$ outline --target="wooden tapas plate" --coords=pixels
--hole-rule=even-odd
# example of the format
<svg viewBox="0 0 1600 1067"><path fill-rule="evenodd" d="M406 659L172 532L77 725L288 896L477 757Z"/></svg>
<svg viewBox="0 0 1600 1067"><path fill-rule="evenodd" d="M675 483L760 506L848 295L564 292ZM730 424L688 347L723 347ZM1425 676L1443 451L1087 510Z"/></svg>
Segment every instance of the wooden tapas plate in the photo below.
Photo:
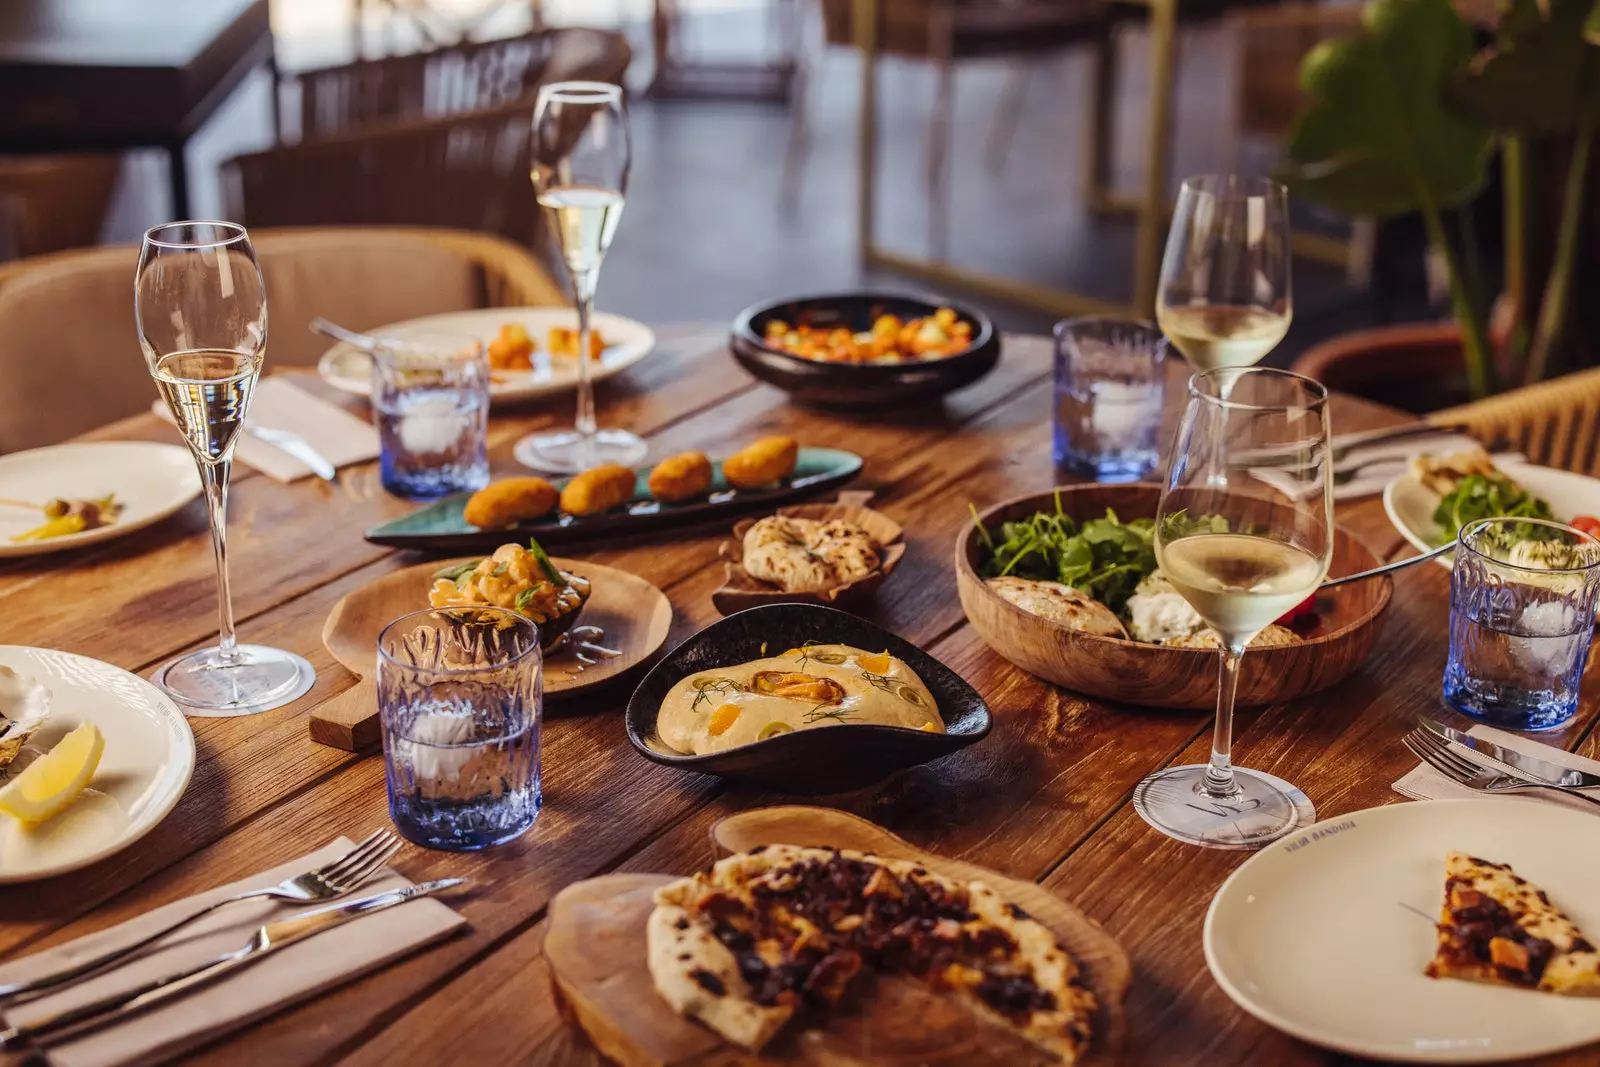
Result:
<svg viewBox="0 0 1600 1067"><path fill-rule="evenodd" d="M365 531L367 541L393 547L441 551L490 551L508 541L536 537L544 546L647 533L759 509L799 498L842 485L859 473L863 464L861 456L847 450L801 446L793 473L773 485L753 490L732 489L722 474L720 461L713 461L713 481L706 497L670 504L653 498L648 489L649 466L638 468L634 498L623 506L603 514L582 517L557 513L507 529L485 530L465 522L463 510L472 493L453 494L409 514ZM552 484L561 489L569 479L555 479Z"/></svg>
<svg viewBox="0 0 1600 1067"><path fill-rule="evenodd" d="M777 509L778 516L819 521L844 520L861 527L883 548L880 567L861 579L822 592L787 592L749 575L742 566L744 536L757 520L747 518L734 526L732 539L721 544L719 553L725 562L726 577L723 585L712 592L713 603L722 614L727 615L749 608L774 603L805 603L840 606L858 601L873 592L895 569L906 550L901 526L886 515L867 506L873 495L870 491L845 491L832 503L798 505Z"/></svg>
<svg viewBox="0 0 1600 1067"><path fill-rule="evenodd" d="M650 660L666 641L672 618L671 606L664 594L651 583L629 572L594 563L555 557L556 567L591 581L591 595L577 621L577 626L599 626L606 636L596 643L623 653L616 658L600 658L586 666L566 648L545 654L543 684L545 696L556 699L612 681ZM356 675L368 678L375 672L377 639L382 630L397 617L429 607L428 594L435 571L466 559L423 563L387 574L343 597L332 609L324 626L323 642L335 659Z"/></svg>
<svg viewBox="0 0 1600 1067"><path fill-rule="evenodd" d="M1215 706L1217 651L1170 647L1084 633L1024 611L989 590L979 572L984 545L976 523L969 523L957 541L954 562L960 599L968 620L995 652L1030 673L1071 690L1124 704L1201 710ZM1330 686L1356 669L1372 650L1381 632L1382 616L1392 596L1392 580L1386 575L1317 594L1318 627L1293 644L1249 651L1243 658L1237 700L1240 705L1259 705L1295 698ZM1059 491L1064 512L1079 520L1103 517L1108 507L1124 519L1155 516L1161 487L1150 484L1064 486ZM1331 578L1377 567L1383 561L1352 535L1336 526ZM1004 522L1054 508L1054 491L1009 500L985 511L977 520L993 532Z"/></svg>
<svg viewBox="0 0 1600 1067"><path fill-rule="evenodd" d="M674 879L660 874L614 874L568 886L553 901L544 951L556 985L576 1021L604 1055L624 1067L701 1067L764 1064L804 1064L816 1067L1025 1067L1054 1061L1013 1034L979 1018L954 1001L906 977L881 977L852 1005L824 1017L801 1017L757 1056L730 1045L712 1031L675 1013L656 993L645 960L645 927L656 889ZM947 877L985 883L1051 929L1078 964L1101 1005L1087 1067L1114 1065L1125 1033L1122 1003L1132 973L1126 954L1109 934L1075 907L1036 884L924 852L865 819L831 809L787 806L750 811L722 820L712 828L713 844L724 854L777 843L855 849L891 858L914 860Z"/></svg>

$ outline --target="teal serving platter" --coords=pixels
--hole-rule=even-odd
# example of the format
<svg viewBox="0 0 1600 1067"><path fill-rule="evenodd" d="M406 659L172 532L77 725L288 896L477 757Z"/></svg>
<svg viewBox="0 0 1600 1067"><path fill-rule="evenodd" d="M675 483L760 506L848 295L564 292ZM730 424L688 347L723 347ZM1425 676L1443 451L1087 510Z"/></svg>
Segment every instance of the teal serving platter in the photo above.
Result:
<svg viewBox="0 0 1600 1067"><path fill-rule="evenodd" d="M367 530L364 538L373 543L391 547L436 551L491 551L506 542L532 536L546 546L655 532L667 528L715 520L720 517L758 510L815 494L845 484L859 473L864 461L851 451L819 447L800 447L794 471L788 477L761 489L743 490L728 486L718 461L713 461L713 482L706 496L679 503L666 503L652 497L646 484L651 467L638 467L634 499L627 504L598 515L580 517L558 513L508 528L482 530L464 521L463 510L472 493L453 494L402 517ZM560 489L568 478L552 482Z"/></svg>

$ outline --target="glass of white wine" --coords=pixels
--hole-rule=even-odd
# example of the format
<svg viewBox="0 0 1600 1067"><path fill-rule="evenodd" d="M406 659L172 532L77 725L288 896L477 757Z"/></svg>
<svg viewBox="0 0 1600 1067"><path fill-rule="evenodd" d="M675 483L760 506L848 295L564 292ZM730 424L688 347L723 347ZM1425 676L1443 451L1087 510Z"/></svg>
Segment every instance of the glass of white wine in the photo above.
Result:
<svg viewBox="0 0 1600 1067"><path fill-rule="evenodd" d="M1270 179L1228 175L1209 175L1187 178L1180 191L1161 266L1156 313L1159 327L1196 370L1252 366L1281 342L1290 325L1292 312L1290 234L1287 189Z"/></svg>
<svg viewBox="0 0 1600 1067"><path fill-rule="evenodd" d="M1205 623L1219 650L1219 688L1210 764L1171 767L1146 777L1134 790L1137 813L1158 830L1183 841L1218 848L1257 848L1315 820L1313 807L1303 792L1278 777L1232 765L1232 719L1242 657L1252 641L1287 637L1274 622L1314 594L1330 567L1333 545L1332 490L1326 389L1310 378L1270 368L1221 368L1191 376L1186 407L1170 455L1156 522L1155 547L1160 570ZM1262 464L1294 482L1278 493L1253 475L1254 468Z"/></svg>
<svg viewBox="0 0 1600 1067"><path fill-rule="evenodd" d="M532 179L537 199L560 250L572 282L579 321L577 412L573 428L528 436L517 443L514 455L525 465L542 470L571 473L608 463L632 466L643 459L648 448L642 439L626 430L597 428L591 377L591 313L600 270L622 215L631 162L629 126L622 87L607 83L574 81L546 84L538 94L533 120Z"/></svg>
<svg viewBox="0 0 1600 1067"><path fill-rule="evenodd" d="M135 317L139 342L150 371L198 465L205 488L217 568L220 637L217 645L179 657L160 667L153 680L193 715L230 717L281 707L305 693L314 681L314 671L304 658L276 648L237 644L230 596L225 521L232 458L264 359L267 328L267 307L262 274L245 227L226 222L184 221L153 227L144 236L135 276Z"/></svg>

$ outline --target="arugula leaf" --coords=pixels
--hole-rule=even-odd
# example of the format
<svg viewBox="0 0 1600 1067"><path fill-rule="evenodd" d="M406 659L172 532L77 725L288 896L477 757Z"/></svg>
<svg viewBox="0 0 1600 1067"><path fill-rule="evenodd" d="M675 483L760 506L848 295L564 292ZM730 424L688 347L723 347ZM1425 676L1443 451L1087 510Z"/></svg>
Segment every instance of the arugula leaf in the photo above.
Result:
<svg viewBox="0 0 1600 1067"><path fill-rule="evenodd" d="M1077 522L1065 514L1058 495L1055 510L1002 524L998 544L986 529L982 533L990 553L984 568L986 576L1013 576L1061 582L1096 598L1115 611L1120 611L1140 581L1157 568L1153 546L1154 521L1145 518L1124 523L1109 509L1104 517Z"/></svg>
<svg viewBox="0 0 1600 1067"><path fill-rule="evenodd" d="M1435 544L1443 544L1455 538L1462 527L1475 520L1494 517L1553 518L1548 503L1531 495L1513 480L1503 475L1489 477L1473 474L1462 478L1451 492L1442 498L1433 515L1438 531L1433 539ZM1540 530L1525 524L1519 530L1521 540L1543 539Z"/></svg>
<svg viewBox="0 0 1600 1067"><path fill-rule="evenodd" d="M565 577L554 564L537 540L530 538L529 550L551 583L563 588L569 584Z"/></svg>

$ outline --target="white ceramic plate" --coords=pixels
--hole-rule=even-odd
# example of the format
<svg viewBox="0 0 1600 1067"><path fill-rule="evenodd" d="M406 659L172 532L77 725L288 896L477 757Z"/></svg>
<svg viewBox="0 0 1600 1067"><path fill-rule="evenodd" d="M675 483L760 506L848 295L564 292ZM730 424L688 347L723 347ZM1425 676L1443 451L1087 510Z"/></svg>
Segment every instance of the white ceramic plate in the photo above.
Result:
<svg viewBox="0 0 1600 1067"><path fill-rule="evenodd" d="M0 663L40 680L52 693L51 717L31 738L7 772L18 772L82 722L93 722L103 733L105 744L101 760L88 788L70 807L44 823L30 828L0 813L0 883L32 881L81 868L124 849L148 833L168 814L185 790L195 764L195 747L190 727L174 703L150 683L111 664L66 652L19 646L0 646Z"/></svg>
<svg viewBox="0 0 1600 1067"><path fill-rule="evenodd" d="M1600 480L1578 474L1535 465L1509 458L1496 458L1494 465L1532 494L1547 501L1555 518L1564 522L1581 515L1600 516ZM1386 486L1383 496L1385 509L1392 524L1419 551L1430 551L1435 545L1432 540L1437 530L1432 516L1441 498L1408 471L1394 479ZM1450 558L1448 554L1437 561L1449 568Z"/></svg>
<svg viewBox="0 0 1600 1067"><path fill-rule="evenodd" d="M551 359L548 349L548 331L555 326L577 327L577 316L573 308L523 308L490 308L434 315L385 326L365 332L402 338L436 332L460 333L488 344L506 323L520 323L537 344L531 372L498 372L490 390L492 398L510 401L556 394L576 387L577 361L570 359ZM599 365L591 367L593 381L603 380L640 361L654 349L655 335L649 327L630 319L604 313L594 313L591 324L608 344ZM325 381L336 388L359 396L370 394L370 360L367 354L342 342L329 349L318 361L318 372Z"/></svg>
<svg viewBox="0 0 1600 1067"><path fill-rule="evenodd" d="M0 505L0 557L26 556L65 550L124 536L173 514L201 494L203 489L193 456L182 446L145 442L91 442L57 445L0 456L0 498L43 504L49 498L99 498L113 492L124 507L118 522L89 531L33 542L13 543L11 537L42 525L46 520L40 511Z"/></svg>
<svg viewBox="0 0 1600 1067"><path fill-rule="evenodd" d="M1226 994L1255 1017L1299 1039L1356 1056L1420 1063L1479 1063L1540 1055L1600 1041L1600 999L1575 998L1423 975L1435 945L1434 919L1442 904L1444 853L1455 848L1510 866L1542 889L1583 929L1600 931L1600 817L1533 801L1500 798L1402 803L1334 817L1270 846L1249 860L1218 890L1205 920L1204 949L1211 972Z"/></svg>

